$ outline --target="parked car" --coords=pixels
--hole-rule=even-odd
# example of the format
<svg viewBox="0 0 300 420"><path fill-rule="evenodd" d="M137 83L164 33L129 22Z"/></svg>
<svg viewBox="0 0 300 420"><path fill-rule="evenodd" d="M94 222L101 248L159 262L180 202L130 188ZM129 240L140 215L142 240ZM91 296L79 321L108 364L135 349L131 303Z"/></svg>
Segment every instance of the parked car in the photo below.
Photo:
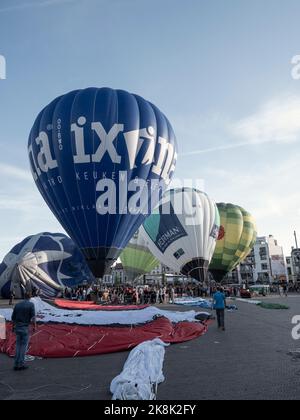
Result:
<svg viewBox="0 0 300 420"><path fill-rule="evenodd" d="M252 295L249 289L241 289L240 292L240 297L244 299L251 299L252 297Z"/></svg>

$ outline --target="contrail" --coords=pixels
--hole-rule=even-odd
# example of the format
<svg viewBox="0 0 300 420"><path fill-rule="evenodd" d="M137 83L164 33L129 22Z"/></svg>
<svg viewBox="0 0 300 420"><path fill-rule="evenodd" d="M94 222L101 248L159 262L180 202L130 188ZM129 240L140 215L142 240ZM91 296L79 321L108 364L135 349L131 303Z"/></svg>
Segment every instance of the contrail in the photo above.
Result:
<svg viewBox="0 0 300 420"><path fill-rule="evenodd" d="M276 143L276 140L272 139L267 139L269 140L263 140L247 142L233 143L227 145L223 145L205 149L188 152L180 154L181 157L184 157L198 155L202 154L218 152L219 151L223 151L240 148L249 146L253 146L265 144L270 143Z"/></svg>
<svg viewBox="0 0 300 420"><path fill-rule="evenodd" d="M25 3L12 6L4 7L0 8L0 13L5 13L24 10L30 8L41 7L45 7L54 5L58 4L71 3L78 0L44 0L46 1L33 2Z"/></svg>

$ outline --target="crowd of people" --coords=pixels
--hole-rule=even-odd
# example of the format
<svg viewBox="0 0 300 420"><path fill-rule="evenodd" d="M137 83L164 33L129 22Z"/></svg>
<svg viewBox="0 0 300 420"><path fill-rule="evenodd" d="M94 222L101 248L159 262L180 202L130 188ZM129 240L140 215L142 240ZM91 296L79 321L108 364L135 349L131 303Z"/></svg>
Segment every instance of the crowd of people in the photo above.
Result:
<svg viewBox="0 0 300 420"><path fill-rule="evenodd" d="M129 285L112 286L104 285L81 286L71 289L67 287L61 295L62 298L78 301L92 301L104 304L153 304L174 303L174 298L189 297L211 298L216 291L216 287L208 287L200 284L188 283L190 284L159 286L160 285L136 286L136 287ZM300 293L300 284L283 284L281 285L271 285L269 292L278 294L282 296L286 296L290 293ZM225 297L241 297L240 286L223 286ZM33 286L30 291L33 298L39 296L40 292L37 288ZM12 291L10 297L10 305L13 305L15 296L14 291ZM23 293L27 292L24 287Z"/></svg>
<svg viewBox="0 0 300 420"><path fill-rule="evenodd" d="M89 286L79 287L75 289L65 289L63 296L64 298L77 301L92 301L101 303L120 304L155 304L174 303L174 299L178 297L188 296L189 297L201 297L206 298L212 296L213 290L201 285L188 284L184 286L175 286L171 285L165 286L140 286L134 287L129 285L117 286Z"/></svg>
<svg viewBox="0 0 300 420"><path fill-rule="evenodd" d="M190 283L183 285L171 285L163 286L159 285L137 286L126 285L112 286L106 285L98 286L82 286L72 289L65 289L62 297L76 301L93 301L98 303L107 304L153 304L174 303L174 298L191 297L212 298L216 290L215 286L210 287L199 284ZM281 286L274 286L270 288L270 293L275 293L283 296L289 293L300 293L300 286L283 285ZM231 286L224 286L223 290L226 297L241 297L241 287L233 285Z"/></svg>

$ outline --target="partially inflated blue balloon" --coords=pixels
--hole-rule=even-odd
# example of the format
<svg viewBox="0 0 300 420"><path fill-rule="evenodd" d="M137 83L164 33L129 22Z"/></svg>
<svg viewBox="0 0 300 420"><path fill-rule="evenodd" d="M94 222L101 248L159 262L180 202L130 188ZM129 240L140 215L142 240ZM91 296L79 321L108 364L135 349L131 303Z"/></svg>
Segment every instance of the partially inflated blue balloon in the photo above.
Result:
<svg viewBox="0 0 300 420"><path fill-rule="evenodd" d="M176 166L177 148L174 132L167 118L152 104L140 97L121 90L90 88L71 92L56 99L39 114L30 133L28 149L33 176L40 192L52 211L66 231L82 251L96 277L101 277L117 258L148 215L158 203L161 194L166 188L172 177Z"/></svg>

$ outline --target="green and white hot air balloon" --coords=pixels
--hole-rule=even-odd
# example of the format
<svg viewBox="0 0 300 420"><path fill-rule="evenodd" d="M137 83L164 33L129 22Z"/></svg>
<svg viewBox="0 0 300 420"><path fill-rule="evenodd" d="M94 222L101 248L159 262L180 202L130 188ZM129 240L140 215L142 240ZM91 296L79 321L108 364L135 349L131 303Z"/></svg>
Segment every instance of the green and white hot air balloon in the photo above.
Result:
<svg viewBox="0 0 300 420"><path fill-rule="evenodd" d="M151 271L159 265L159 262L152 254L147 246L145 241L138 230L125 249L122 253L120 257L124 269L127 277L128 281L133 282L143 275L150 273Z"/></svg>
<svg viewBox="0 0 300 420"><path fill-rule="evenodd" d="M251 252L256 241L257 233L256 222L251 214L239 206L232 204L217 203L221 221L221 225L218 239L214 255L209 267L209 271L213 276L215 281L221 282L227 274L236 268Z"/></svg>

